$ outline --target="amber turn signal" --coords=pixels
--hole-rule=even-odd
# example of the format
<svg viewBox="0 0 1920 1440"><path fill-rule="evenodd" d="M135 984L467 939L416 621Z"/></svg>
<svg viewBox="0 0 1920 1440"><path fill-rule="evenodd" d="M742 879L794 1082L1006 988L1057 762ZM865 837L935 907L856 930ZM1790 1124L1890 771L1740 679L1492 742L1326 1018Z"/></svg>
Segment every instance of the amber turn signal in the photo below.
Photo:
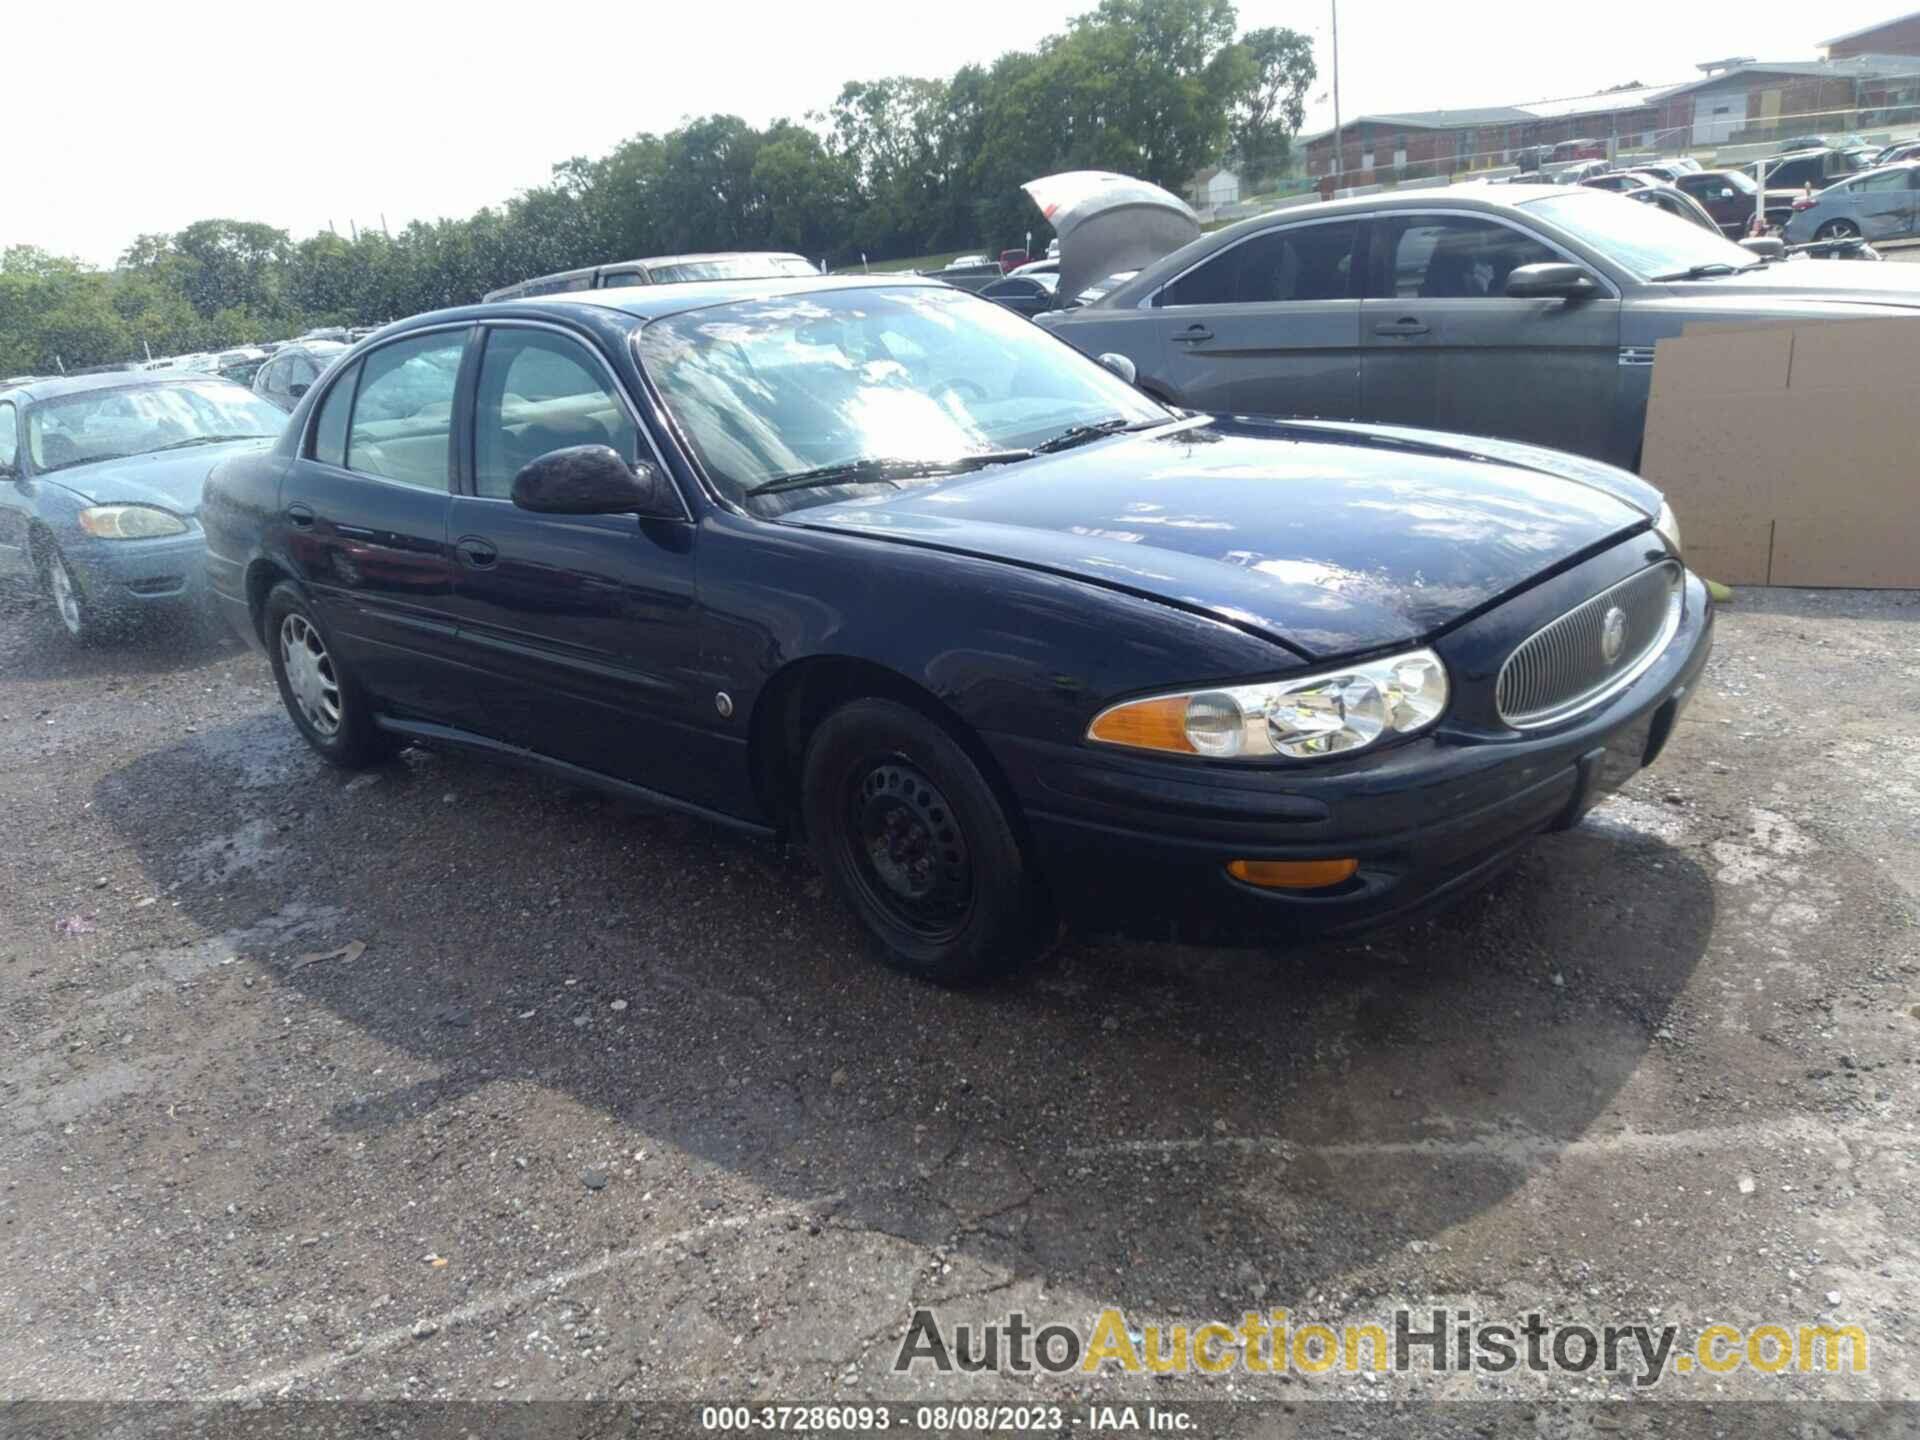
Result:
<svg viewBox="0 0 1920 1440"><path fill-rule="evenodd" d="M1094 722L1089 732L1092 739L1138 748L1192 754L1197 752L1187 734L1186 725L1189 697L1183 694L1114 707L1104 712Z"/></svg>
<svg viewBox="0 0 1920 1440"><path fill-rule="evenodd" d="M1229 862L1227 872L1237 880L1264 888L1299 889L1317 889L1336 885L1352 877L1358 870L1358 859L1338 859L1298 861L1239 860Z"/></svg>

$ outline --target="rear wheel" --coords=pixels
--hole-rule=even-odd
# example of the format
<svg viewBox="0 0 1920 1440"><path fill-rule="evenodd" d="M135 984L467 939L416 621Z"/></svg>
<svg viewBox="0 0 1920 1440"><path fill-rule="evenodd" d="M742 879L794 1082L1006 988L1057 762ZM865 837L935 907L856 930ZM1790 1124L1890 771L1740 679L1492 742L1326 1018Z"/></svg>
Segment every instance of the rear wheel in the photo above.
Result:
<svg viewBox="0 0 1920 1440"><path fill-rule="evenodd" d="M393 737L378 728L369 697L335 652L297 586L283 581L268 594L264 608L264 630L271 665L285 708L307 742L325 761L343 768L362 768L390 756L398 746Z"/></svg>
<svg viewBox="0 0 1920 1440"><path fill-rule="evenodd" d="M1821 226L1814 237L1818 240L1837 240L1858 238L1861 232L1853 221L1842 219L1835 219Z"/></svg>
<svg viewBox="0 0 1920 1440"><path fill-rule="evenodd" d="M803 815L816 859L896 968L937 983L961 984L979 980L1030 958L1039 944L1042 909L1039 887L995 791L962 747L930 718L894 701L867 699L850 703L828 717L814 733L807 752L802 782Z"/></svg>

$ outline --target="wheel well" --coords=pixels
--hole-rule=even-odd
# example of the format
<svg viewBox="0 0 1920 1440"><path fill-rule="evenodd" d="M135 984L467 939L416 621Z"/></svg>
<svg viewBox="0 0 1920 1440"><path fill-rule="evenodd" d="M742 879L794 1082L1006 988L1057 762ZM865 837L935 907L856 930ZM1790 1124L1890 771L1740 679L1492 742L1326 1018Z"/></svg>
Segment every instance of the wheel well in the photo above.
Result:
<svg viewBox="0 0 1920 1440"><path fill-rule="evenodd" d="M750 765L753 785L765 811L782 831L798 836L803 830L798 788L809 738L821 722L841 706L857 699L884 698L916 710L944 729L966 752L994 790L1017 836L1025 843L1025 826L1010 785L990 752L968 725L933 693L894 670L852 657L821 656L797 661L776 674L756 702L749 730Z"/></svg>
<svg viewBox="0 0 1920 1440"><path fill-rule="evenodd" d="M267 595L278 581L292 578L285 569L275 562L267 560L255 560L246 571L246 598L255 630L264 639L264 608Z"/></svg>

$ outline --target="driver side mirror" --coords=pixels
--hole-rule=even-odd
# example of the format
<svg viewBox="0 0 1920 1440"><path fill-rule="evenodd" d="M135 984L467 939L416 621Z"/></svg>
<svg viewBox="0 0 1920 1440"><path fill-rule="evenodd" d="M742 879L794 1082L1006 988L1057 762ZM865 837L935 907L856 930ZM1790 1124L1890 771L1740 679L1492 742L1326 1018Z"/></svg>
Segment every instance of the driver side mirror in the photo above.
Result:
<svg viewBox="0 0 1920 1440"><path fill-rule="evenodd" d="M1771 260L1783 258L1787 250L1784 241L1778 237L1768 236L1745 237L1736 243L1758 257Z"/></svg>
<svg viewBox="0 0 1920 1440"><path fill-rule="evenodd" d="M1107 352L1098 356L1098 363L1109 370L1131 386L1137 381L1137 368L1130 358L1117 352Z"/></svg>
<svg viewBox="0 0 1920 1440"><path fill-rule="evenodd" d="M306 382L295 382L290 385L288 392L292 398L298 399L304 396L312 386Z"/></svg>
<svg viewBox="0 0 1920 1440"><path fill-rule="evenodd" d="M531 461L516 474L510 495L516 507L538 513L566 515L633 514L642 518L681 519L685 512L670 482L655 465L644 460L633 466L608 445L592 444L556 449Z"/></svg>
<svg viewBox="0 0 1920 1440"><path fill-rule="evenodd" d="M1599 292L1599 284L1585 268L1577 264L1561 262L1526 264L1515 268L1508 277L1505 292L1511 298L1553 298L1580 299Z"/></svg>

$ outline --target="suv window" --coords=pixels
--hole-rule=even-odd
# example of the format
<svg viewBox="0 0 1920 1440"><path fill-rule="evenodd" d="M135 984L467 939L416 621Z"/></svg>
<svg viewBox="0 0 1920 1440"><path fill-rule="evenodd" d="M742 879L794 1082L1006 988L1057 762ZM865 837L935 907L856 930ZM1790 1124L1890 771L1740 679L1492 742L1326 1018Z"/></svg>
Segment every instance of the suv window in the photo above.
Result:
<svg viewBox="0 0 1920 1440"><path fill-rule="evenodd" d="M1375 216L1368 295L1375 298L1503 298L1508 274L1522 265L1553 262L1561 258L1542 242L1497 222L1464 217L1386 216Z"/></svg>
<svg viewBox="0 0 1920 1440"><path fill-rule="evenodd" d="M0 467L11 467L17 462L18 426L15 406L10 402L0 402Z"/></svg>
<svg viewBox="0 0 1920 1440"><path fill-rule="evenodd" d="M1164 306L1330 300L1352 298L1352 259L1357 220L1289 227L1265 232L1230 247L1162 290L1155 303Z"/></svg>
<svg viewBox="0 0 1920 1440"><path fill-rule="evenodd" d="M322 463L338 467L345 467L347 435L355 388L360 374L360 366L358 362L337 378L321 401L313 433L312 458Z"/></svg>
<svg viewBox="0 0 1920 1440"><path fill-rule="evenodd" d="M477 496L508 499L517 472L533 460L553 451L579 445L610 445L631 463L637 456L637 432L609 377L580 343L547 331L496 328L489 332L481 364L475 414L475 476Z"/></svg>
<svg viewBox="0 0 1920 1440"><path fill-rule="evenodd" d="M465 331L431 333L385 345L364 358L348 436L345 465L353 470L425 488L447 488L452 414L458 371L465 344Z"/></svg>

